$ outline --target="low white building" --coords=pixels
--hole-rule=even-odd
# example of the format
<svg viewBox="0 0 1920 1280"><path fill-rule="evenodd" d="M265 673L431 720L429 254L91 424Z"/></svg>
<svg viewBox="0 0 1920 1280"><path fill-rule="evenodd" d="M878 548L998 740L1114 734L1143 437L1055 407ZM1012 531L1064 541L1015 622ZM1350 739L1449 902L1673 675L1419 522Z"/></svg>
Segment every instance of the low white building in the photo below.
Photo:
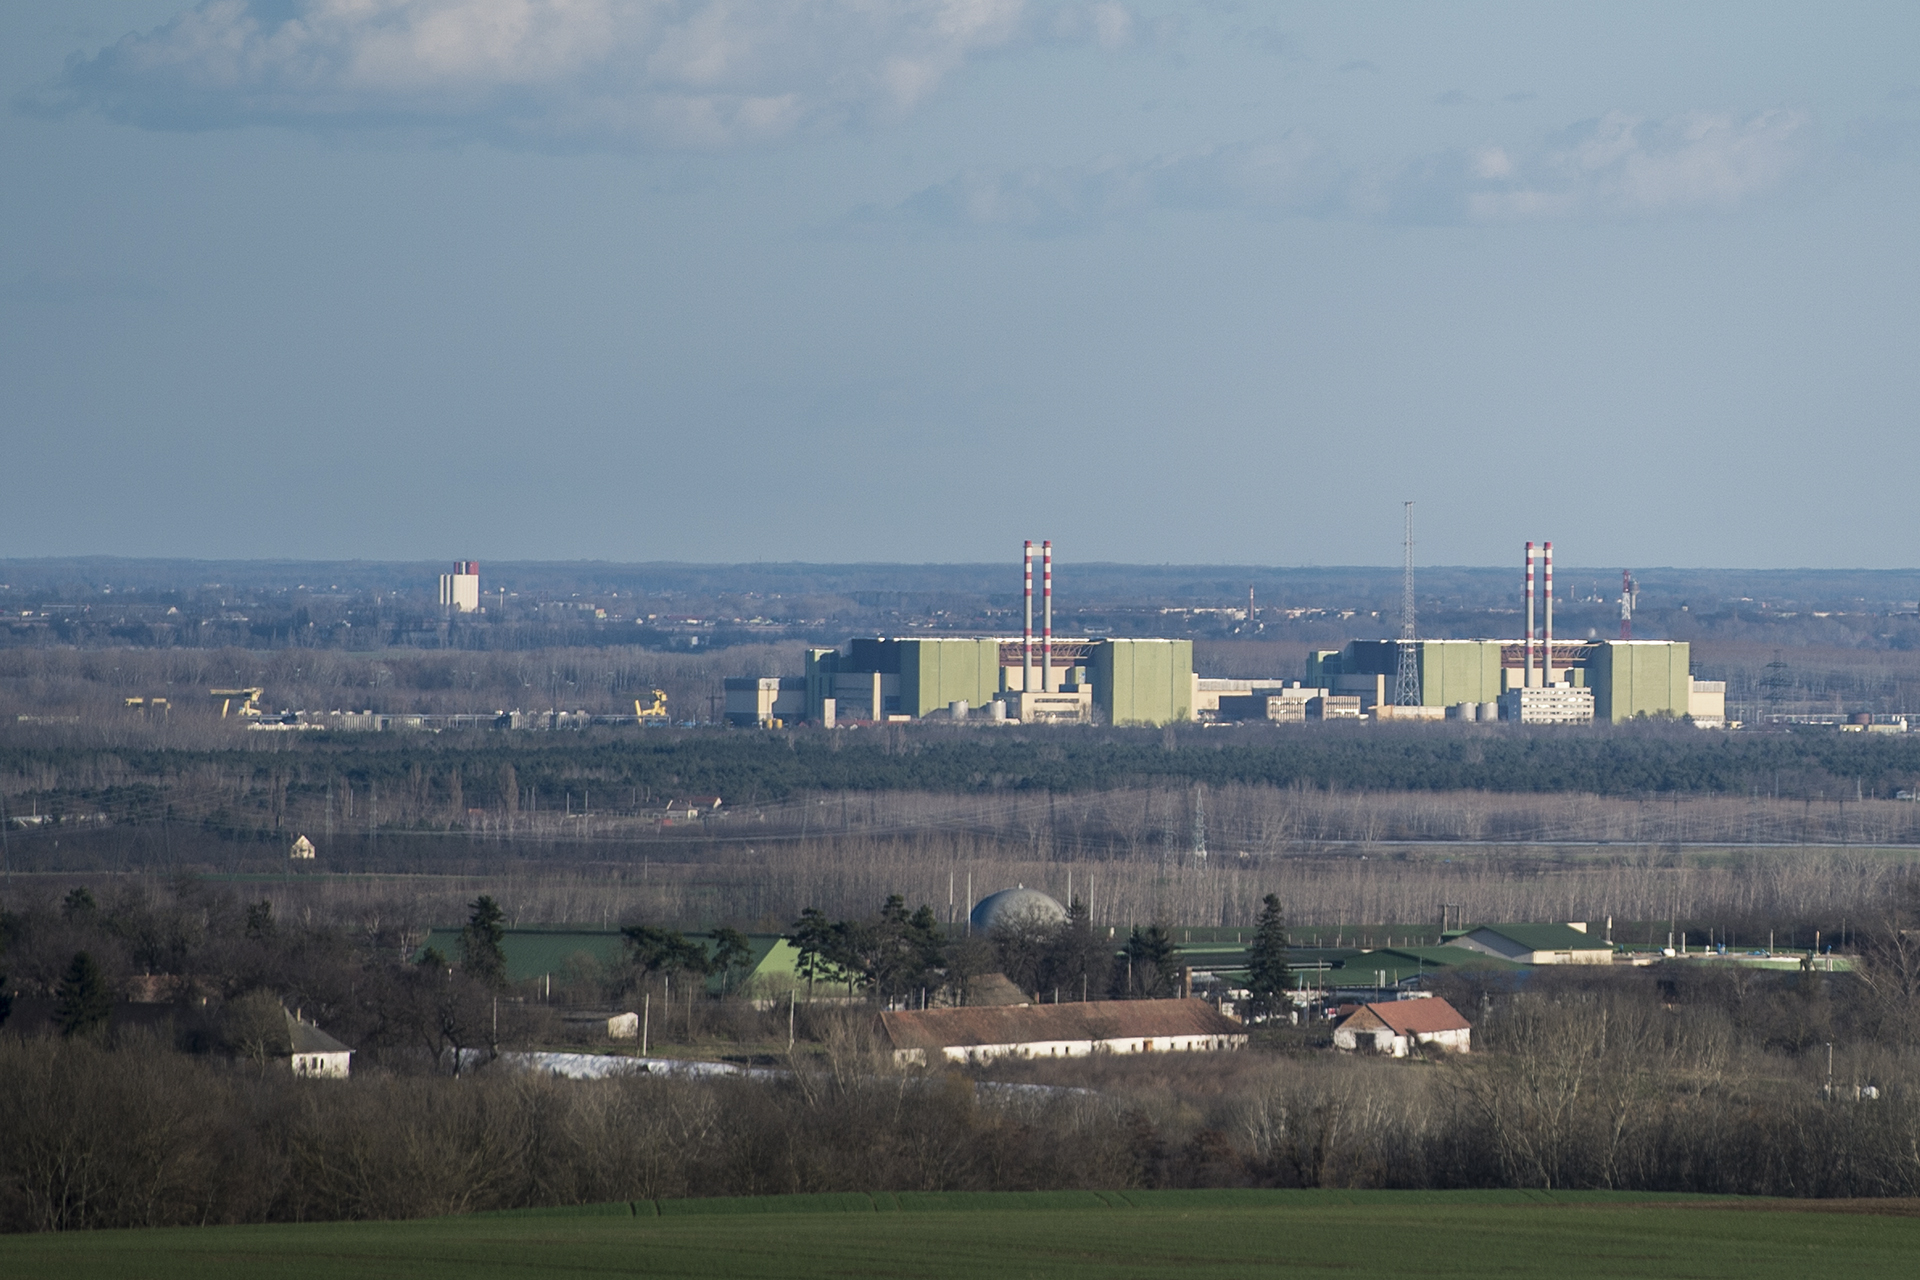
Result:
<svg viewBox="0 0 1920 1280"><path fill-rule="evenodd" d="M350 1060L354 1051L310 1022L304 1021L297 1013L286 1013L286 1018L290 1051L290 1066L295 1076L331 1078L347 1078L350 1073Z"/></svg>
<svg viewBox="0 0 1920 1280"><path fill-rule="evenodd" d="M1611 942L1588 935L1586 922L1565 923L1481 925L1448 940L1445 945L1464 948L1517 963L1531 965L1568 964L1611 964L1614 952Z"/></svg>
<svg viewBox="0 0 1920 1280"><path fill-rule="evenodd" d="M1562 682L1550 686L1513 689L1501 694L1499 700L1501 718L1507 721L1528 724L1591 724L1595 717L1595 702L1593 689Z"/></svg>
<svg viewBox="0 0 1920 1280"><path fill-rule="evenodd" d="M1338 1050L1404 1057L1424 1046L1455 1052L1469 1052L1471 1043L1471 1026L1445 999L1433 998L1361 1004L1335 1025L1334 1044Z"/></svg>
<svg viewBox="0 0 1920 1280"><path fill-rule="evenodd" d="M1072 1057L1100 1053L1198 1052L1243 1049L1248 1039L1245 1027L1201 999L1177 999L957 1008L879 1014L883 1039L901 1064L924 1065L935 1062L980 1063L1008 1057L1027 1058Z"/></svg>

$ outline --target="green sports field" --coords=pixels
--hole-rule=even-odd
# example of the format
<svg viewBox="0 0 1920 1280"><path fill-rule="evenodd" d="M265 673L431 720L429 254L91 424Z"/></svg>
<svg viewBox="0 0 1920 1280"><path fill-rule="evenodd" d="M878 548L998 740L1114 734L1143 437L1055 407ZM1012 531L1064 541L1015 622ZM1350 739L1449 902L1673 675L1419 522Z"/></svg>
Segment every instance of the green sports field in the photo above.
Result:
<svg viewBox="0 0 1920 1280"><path fill-rule="evenodd" d="M1628 1193L1207 1191L1187 1192L844 1195L666 1202L404 1222L198 1228L0 1238L0 1274L12 1277L293 1280L382 1277L404 1280L469 1280L477 1276L594 1277L629 1274L653 1277L1146 1277L1197 1280L1254 1275L1603 1278L1668 1277L1910 1277L1920 1272L1920 1205L1910 1201L1826 1203L1645 1196Z"/></svg>

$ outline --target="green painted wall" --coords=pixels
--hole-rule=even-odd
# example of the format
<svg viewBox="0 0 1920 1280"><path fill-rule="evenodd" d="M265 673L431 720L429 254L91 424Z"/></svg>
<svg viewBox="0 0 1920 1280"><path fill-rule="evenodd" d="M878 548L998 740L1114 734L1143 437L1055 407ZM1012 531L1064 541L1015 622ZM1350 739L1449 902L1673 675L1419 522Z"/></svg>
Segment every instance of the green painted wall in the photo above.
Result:
<svg viewBox="0 0 1920 1280"><path fill-rule="evenodd" d="M946 638L900 641L900 711L918 718L962 699L975 709L990 701L999 690L999 662L1000 642L996 639Z"/></svg>
<svg viewBox="0 0 1920 1280"><path fill-rule="evenodd" d="M1089 672L1096 709L1113 725L1160 725L1192 719L1193 663L1191 640L1104 640L1095 647Z"/></svg>
<svg viewBox="0 0 1920 1280"><path fill-rule="evenodd" d="M1463 702L1496 702L1502 689L1501 643L1497 641L1421 641L1419 645L1422 705L1447 706Z"/></svg>
<svg viewBox="0 0 1920 1280"><path fill-rule="evenodd" d="M626 963L628 952L622 933L617 929L532 926L506 929L501 945L507 961L506 976L513 983L566 974L569 962L580 957L609 970ZM752 934L746 936L752 955L744 974L736 974L737 980L791 985L800 953L791 941L781 935ZM429 946L458 963L461 929L455 925L433 928L414 956L416 962ZM710 934L693 933L686 936L711 952L713 945ZM721 980L717 976L708 981L709 988L718 992Z"/></svg>
<svg viewBox="0 0 1920 1280"><path fill-rule="evenodd" d="M1445 706L1468 701L1496 701L1501 690L1501 642L1488 640L1416 641L1417 661L1421 684L1421 704L1431 706ZM1398 672L1399 642L1392 640L1352 641L1336 663L1309 664L1309 679L1317 675L1329 685L1334 674L1376 674L1386 676L1390 695Z"/></svg>
<svg viewBox="0 0 1920 1280"><path fill-rule="evenodd" d="M1587 669L1587 683L1594 689L1596 719L1617 723L1642 715L1683 717L1688 714L1690 694L1690 646L1684 642L1629 642L1611 641L1599 643Z"/></svg>

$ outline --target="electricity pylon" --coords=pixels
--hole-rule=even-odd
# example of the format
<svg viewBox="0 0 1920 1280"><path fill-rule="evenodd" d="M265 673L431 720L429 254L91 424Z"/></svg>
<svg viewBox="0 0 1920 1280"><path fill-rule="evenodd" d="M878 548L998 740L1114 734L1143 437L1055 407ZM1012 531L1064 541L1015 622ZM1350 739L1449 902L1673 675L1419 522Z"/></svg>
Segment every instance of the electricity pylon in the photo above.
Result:
<svg viewBox="0 0 1920 1280"><path fill-rule="evenodd" d="M1398 661L1394 700L1395 706L1415 706L1421 703L1420 679L1416 646L1416 625L1414 581L1413 501L1405 502L1405 544L1401 636L1398 647Z"/></svg>

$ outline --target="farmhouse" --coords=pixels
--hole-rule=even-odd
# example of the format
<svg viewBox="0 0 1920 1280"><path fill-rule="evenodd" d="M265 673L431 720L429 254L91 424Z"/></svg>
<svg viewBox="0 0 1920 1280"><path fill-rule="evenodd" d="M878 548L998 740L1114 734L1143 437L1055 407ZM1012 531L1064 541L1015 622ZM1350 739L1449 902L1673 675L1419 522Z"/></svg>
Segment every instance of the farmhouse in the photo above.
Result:
<svg viewBox="0 0 1920 1280"><path fill-rule="evenodd" d="M1470 1048L1471 1028L1465 1019L1444 999L1428 998L1362 1004L1344 1017L1333 1030L1336 1049L1404 1057L1421 1045L1466 1053Z"/></svg>
<svg viewBox="0 0 1920 1280"><path fill-rule="evenodd" d="M1243 1048L1248 1038L1244 1026L1200 999L1177 999L937 1009L879 1014L882 1036L898 1063L923 1065L941 1061L975 1063L1006 1057L1036 1058L1084 1056L1090 1054L1213 1051Z"/></svg>
<svg viewBox="0 0 1920 1280"><path fill-rule="evenodd" d="M1588 935L1586 922L1565 923L1480 925L1447 939L1446 946L1461 947L1521 964L1532 965L1567 964L1611 964L1614 950L1610 942Z"/></svg>
<svg viewBox="0 0 1920 1280"><path fill-rule="evenodd" d="M304 1020L296 1013L286 1013L286 1020L291 1068L294 1075L333 1078L347 1078L350 1072L350 1060L354 1051L313 1024Z"/></svg>

